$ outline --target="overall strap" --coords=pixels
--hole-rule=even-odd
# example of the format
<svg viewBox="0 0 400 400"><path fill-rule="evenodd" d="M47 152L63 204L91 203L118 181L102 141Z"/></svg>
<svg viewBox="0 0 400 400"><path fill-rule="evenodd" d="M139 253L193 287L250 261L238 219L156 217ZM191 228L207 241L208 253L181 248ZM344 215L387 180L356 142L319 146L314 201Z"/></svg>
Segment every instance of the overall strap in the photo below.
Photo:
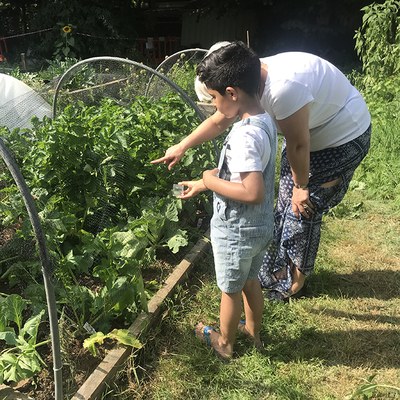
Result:
<svg viewBox="0 0 400 400"><path fill-rule="evenodd" d="M243 126L244 125L250 125L255 126L259 128L265 132L268 138L271 150L271 152L276 152L277 144L277 136L275 133L274 135L275 129L261 119L257 117L248 117L242 121Z"/></svg>
<svg viewBox="0 0 400 400"><path fill-rule="evenodd" d="M269 128L268 124L259 118L255 117L249 117L245 119L242 122L243 125L250 125L255 126L263 130L266 134L269 140L271 149L273 148L274 138L270 136L274 130Z"/></svg>

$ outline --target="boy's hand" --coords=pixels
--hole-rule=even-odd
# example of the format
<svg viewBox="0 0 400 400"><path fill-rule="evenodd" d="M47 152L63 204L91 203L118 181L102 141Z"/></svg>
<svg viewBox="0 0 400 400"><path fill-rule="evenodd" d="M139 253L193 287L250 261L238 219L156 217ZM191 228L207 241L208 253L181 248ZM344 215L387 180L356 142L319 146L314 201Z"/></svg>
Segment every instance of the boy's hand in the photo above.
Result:
<svg viewBox="0 0 400 400"><path fill-rule="evenodd" d="M156 164L161 163L168 164L168 169L171 170L174 165L178 163L183 156L185 152L185 150L180 144L176 144L167 149L164 156L158 159L151 161L151 164Z"/></svg>
<svg viewBox="0 0 400 400"><path fill-rule="evenodd" d="M187 187L179 197L181 199L188 199L194 197L198 194L206 190L208 190L207 189L204 184L202 178L201 180L193 181L183 181L178 183L183 186Z"/></svg>

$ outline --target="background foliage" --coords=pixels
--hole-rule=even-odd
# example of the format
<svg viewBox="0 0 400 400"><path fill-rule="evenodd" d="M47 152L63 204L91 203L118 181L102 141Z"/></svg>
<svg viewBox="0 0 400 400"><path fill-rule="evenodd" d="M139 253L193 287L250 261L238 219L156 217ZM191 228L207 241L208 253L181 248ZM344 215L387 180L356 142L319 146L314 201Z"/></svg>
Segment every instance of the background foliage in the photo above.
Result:
<svg viewBox="0 0 400 400"><path fill-rule="evenodd" d="M183 13L187 12L194 13L200 18L206 14L215 16L215 24L219 24L219 18L228 13L234 18L240 18L241 9L252 10L258 18L258 30L250 40L253 48L263 55L290 49L314 52L342 65L357 62L354 50L353 32L360 26L361 20L360 6L373 3L373 1L345 0L334 2L327 0L250 0L233 0L218 2L209 0L181 1L143 1L119 0L108 2L97 0L71 0L67 2L59 0L17 0L0 2L0 14L3 22L0 28L0 37L50 28L53 30L38 35L12 39L9 44L10 52L14 52L14 60L22 52L29 53L30 57L50 59L55 50L55 46L62 38L61 27L69 24L74 27L72 32L74 52L78 58L85 58L96 55L113 55L133 58L136 37L161 36L176 36ZM216 41L226 38L215 38Z"/></svg>

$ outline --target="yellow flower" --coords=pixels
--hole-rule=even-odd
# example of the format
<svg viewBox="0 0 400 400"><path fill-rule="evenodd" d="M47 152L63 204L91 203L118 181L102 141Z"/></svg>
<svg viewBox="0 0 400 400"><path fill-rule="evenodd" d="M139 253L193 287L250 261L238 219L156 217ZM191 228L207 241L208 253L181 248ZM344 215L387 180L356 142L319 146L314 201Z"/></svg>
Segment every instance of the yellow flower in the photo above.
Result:
<svg viewBox="0 0 400 400"><path fill-rule="evenodd" d="M71 33L72 29L73 28L69 25L67 25L62 28L62 29L64 33Z"/></svg>

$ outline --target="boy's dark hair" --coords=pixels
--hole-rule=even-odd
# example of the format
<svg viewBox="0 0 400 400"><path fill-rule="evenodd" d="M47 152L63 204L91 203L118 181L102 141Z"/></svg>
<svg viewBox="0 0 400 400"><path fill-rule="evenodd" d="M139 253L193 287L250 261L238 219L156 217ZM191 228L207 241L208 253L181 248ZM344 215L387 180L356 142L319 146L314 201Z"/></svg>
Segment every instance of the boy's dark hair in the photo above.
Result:
<svg viewBox="0 0 400 400"><path fill-rule="evenodd" d="M237 87L252 96L257 94L260 86L260 68L261 66L259 58L255 52L240 41L235 41L214 51L206 56L196 68L196 73L200 81L204 83L209 89L215 90L224 96L227 86Z"/></svg>

